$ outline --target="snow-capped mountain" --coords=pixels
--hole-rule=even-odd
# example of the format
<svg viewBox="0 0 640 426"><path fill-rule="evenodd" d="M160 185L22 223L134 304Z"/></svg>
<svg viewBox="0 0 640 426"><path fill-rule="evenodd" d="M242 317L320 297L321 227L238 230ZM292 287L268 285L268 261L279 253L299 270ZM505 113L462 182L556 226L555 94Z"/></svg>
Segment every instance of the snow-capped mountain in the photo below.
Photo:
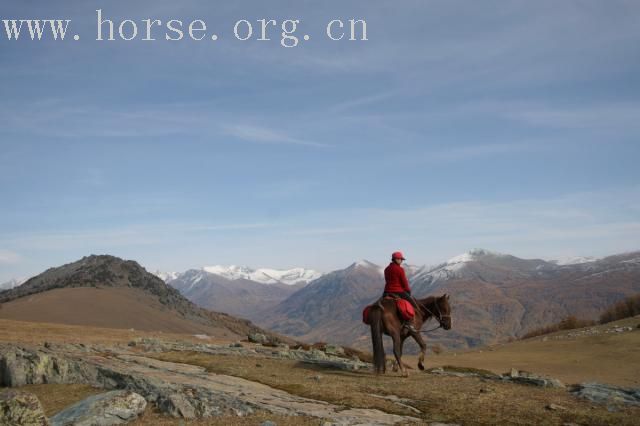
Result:
<svg viewBox="0 0 640 426"><path fill-rule="evenodd" d="M245 279L264 284L281 284L292 285L311 282L324 274L314 270L302 268L295 268L284 270L265 268L254 269L244 266L229 265L231 266L216 265L212 266L206 266L202 269L206 272L221 276L229 280Z"/></svg>
<svg viewBox="0 0 640 426"><path fill-rule="evenodd" d="M596 319L602 310L626 297L640 292L640 252L625 253L592 261L563 265L540 259L526 259L482 249L474 249L433 267L404 265L414 295L418 297L451 295L452 310L456 327L447 333L433 332L429 338L450 347L472 347L495 342L521 335L533 328L557 322L569 315L587 319ZM384 281L380 267L367 261L359 261L342 270L333 271L295 292L256 320L264 326L309 342L333 340L338 343L366 348L370 345L369 330L362 325L360 314L364 306L375 300L383 293Z"/></svg>
<svg viewBox="0 0 640 426"><path fill-rule="evenodd" d="M596 261L602 259L598 257L586 256L571 256L569 257L565 257L550 261L550 262L560 266L569 265L573 265L587 263Z"/></svg>
<svg viewBox="0 0 640 426"><path fill-rule="evenodd" d="M411 279L412 283L416 283L418 287L425 290L438 284L453 279L503 280L508 277L521 276L539 273L556 265L539 259L522 259L509 255L482 249L474 249L467 252L451 258L445 262L430 268L425 268L421 271L417 271Z"/></svg>
<svg viewBox="0 0 640 426"><path fill-rule="evenodd" d="M287 284L282 281L275 281L267 285L263 283L234 274L229 278L217 273L208 272L204 267L203 269L192 269L178 275L168 283L191 301L205 308L249 319L260 319L263 312L273 307L304 286L306 282L298 280L298 284ZM245 269L244 274L251 276ZM290 279L297 280L297 276ZM212 270L219 272L218 268Z"/></svg>
<svg viewBox="0 0 640 426"><path fill-rule="evenodd" d="M153 273L153 274L157 276L163 280L166 283L177 278L180 274L181 273L175 272L163 272L159 270L158 270Z"/></svg>
<svg viewBox="0 0 640 426"><path fill-rule="evenodd" d="M17 279L12 279L6 282L2 283L0 283L0 291L2 291L12 289L21 285L29 279L27 278L19 278Z"/></svg>

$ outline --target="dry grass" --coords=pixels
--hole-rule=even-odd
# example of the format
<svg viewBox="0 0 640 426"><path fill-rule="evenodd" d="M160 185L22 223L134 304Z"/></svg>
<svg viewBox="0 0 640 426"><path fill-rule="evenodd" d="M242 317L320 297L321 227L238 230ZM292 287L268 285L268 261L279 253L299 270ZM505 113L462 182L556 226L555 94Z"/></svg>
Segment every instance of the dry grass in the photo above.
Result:
<svg viewBox="0 0 640 426"><path fill-rule="evenodd" d="M568 421L583 424L628 425L637 424L636 419L640 413L640 409L626 409L611 414L605 407L592 405L584 401L579 400L560 389L545 389L510 383L471 378L440 376L416 372L406 379L392 373L385 376L376 376L369 372L349 372L318 368L292 361L215 356L198 353L166 353L157 355L159 359L202 366L212 372L242 377L299 395L351 407L374 408L393 413L416 416L417 414L406 408L375 396L392 394L411 400L408 404L423 412L419 416L426 422L457 422L467 424L561 424ZM556 404L567 408L567 410L551 411L545 408L549 404Z"/></svg>
<svg viewBox="0 0 640 426"><path fill-rule="evenodd" d="M50 417L67 407L92 395L106 392L102 389L94 388L88 385L83 385L69 384L65 385L57 384L47 384L45 385L29 385L21 387L22 390L35 394L42 404L46 415Z"/></svg>
<svg viewBox="0 0 640 426"><path fill-rule="evenodd" d="M640 317L635 317L596 327L601 330L625 326L633 327L634 331L621 333L613 333L572 337L565 336L576 331L564 331L541 337L462 352L447 352L434 357L427 357L425 365L431 367L450 365L486 369L496 373L504 373L512 367L541 374L545 374L559 379L566 383L575 383L591 381L640 388L640 329L636 328L640 321ZM416 357L405 357L410 364L415 365L417 361Z"/></svg>
<svg viewBox="0 0 640 426"><path fill-rule="evenodd" d="M279 426L303 426L310 425L317 426L321 424L320 420L315 418L274 415L267 412L257 412L252 415L244 417L230 416L224 416L213 418L194 420L181 420L167 416L158 411L153 405L149 405L143 415L136 421L129 423L130 426L187 426L191 425L196 426L214 425L243 426L258 426L268 419L274 422Z"/></svg>
<svg viewBox="0 0 640 426"><path fill-rule="evenodd" d="M351 407L374 408L393 413L420 417L425 422L450 422L467 424L560 424L567 423L607 425L637 425L640 408L623 408L616 412L609 412L606 407L579 400L560 389L545 389L490 380L432 375L413 371L407 380L391 372L385 376L375 376L368 372L350 372L319 368L292 361L257 358L222 356L180 352L153 355L160 359L203 366L211 372L236 376L259 382L299 395ZM456 354L450 352L428 358L427 366L452 365L461 368L484 369L498 373L506 372L511 367L557 377L568 383L592 380L635 387L640 379L640 329L636 328L640 319L636 317L600 327L633 326L635 331L630 332L558 339L553 338L566 332L549 335L546 341L540 338ZM200 341L192 336L175 334L134 332L119 330L0 320L0 341L35 343L45 342L122 343L138 337L154 337L166 340L181 340ZM295 417L281 417L262 412L245 418L227 417L188 422L160 414L150 404L144 416L133 425L258 425L267 418L280 425L321 424L318 419ZM39 396L48 415L101 390L81 385L36 385L25 388ZM423 412L418 415L409 409L374 395L395 395L408 399L408 404ZM545 408L549 403L564 406L566 410L551 411ZM415 366L415 359L407 357L407 361Z"/></svg>
<svg viewBox="0 0 640 426"><path fill-rule="evenodd" d="M201 343L204 341L190 334L183 334L143 331L135 330L81 326L0 319L0 342L14 342L36 344L41 344L45 342L68 343L103 344L126 343L137 338L155 338L167 341L184 341ZM206 340L207 343L229 343L231 339L211 338Z"/></svg>
<svg viewBox="0 0 640 426"><path fill-rule="evenodd" d="M125 287L109 287L103 288L78 287L74 288L60 288L19 298L10 302L3 303L0 313L0 318L9 320L43 322L83 326L151 331L162 331L168 333L193 334L204 334L232 339L240 337L221 326L206 325L184 318L176 311L168 308L160 302L158 298L140 289Z"/></svg>

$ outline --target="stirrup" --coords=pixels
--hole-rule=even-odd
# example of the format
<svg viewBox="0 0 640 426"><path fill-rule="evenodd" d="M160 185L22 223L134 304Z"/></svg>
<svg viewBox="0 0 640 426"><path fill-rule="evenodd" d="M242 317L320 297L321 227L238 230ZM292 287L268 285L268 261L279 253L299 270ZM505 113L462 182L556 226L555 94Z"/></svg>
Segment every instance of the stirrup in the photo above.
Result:
<svg viewBox="0 0 640 426"><path fill-rule="evenodd" d="M414 324L408 323L410 322L405 322L404 324L403 322L403 327L407 328L410 332L417 333L417 331L413 325Z"/></svg>

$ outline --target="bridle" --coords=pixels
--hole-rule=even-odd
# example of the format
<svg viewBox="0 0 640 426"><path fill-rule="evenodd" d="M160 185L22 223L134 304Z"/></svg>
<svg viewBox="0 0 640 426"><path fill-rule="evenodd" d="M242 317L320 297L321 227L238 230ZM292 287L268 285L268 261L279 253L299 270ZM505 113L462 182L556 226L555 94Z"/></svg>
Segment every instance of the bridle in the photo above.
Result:
<svg viewBox="0 0 640 426"><path fill-rule="evenodd" d="M444 328L444 319L452 317L449 315L443 315L441 311L437 302L434 303L437 311L437 315L430 309L426 305L420 304L421 307L428 312L431 316L427 320L427 321L432 318L436 318L440 324L436 327L428 330L420 330L420 333L427 333L436 330L440 328ZM415 301L420 303L417 300Z"/></svg>

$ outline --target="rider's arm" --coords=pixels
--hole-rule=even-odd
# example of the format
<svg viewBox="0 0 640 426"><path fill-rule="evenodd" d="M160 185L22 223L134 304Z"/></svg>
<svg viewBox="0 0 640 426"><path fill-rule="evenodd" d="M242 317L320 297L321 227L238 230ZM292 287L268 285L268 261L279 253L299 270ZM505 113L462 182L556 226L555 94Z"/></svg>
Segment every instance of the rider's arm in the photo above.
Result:
<svg viewBox="0 0 640 426"><path fill-rule="evenodd" d="M410 294L412 292L411 291L408 280L405 273L404 268L400 267L400 278L401 284L403 288L406 292Z"/></svg>

